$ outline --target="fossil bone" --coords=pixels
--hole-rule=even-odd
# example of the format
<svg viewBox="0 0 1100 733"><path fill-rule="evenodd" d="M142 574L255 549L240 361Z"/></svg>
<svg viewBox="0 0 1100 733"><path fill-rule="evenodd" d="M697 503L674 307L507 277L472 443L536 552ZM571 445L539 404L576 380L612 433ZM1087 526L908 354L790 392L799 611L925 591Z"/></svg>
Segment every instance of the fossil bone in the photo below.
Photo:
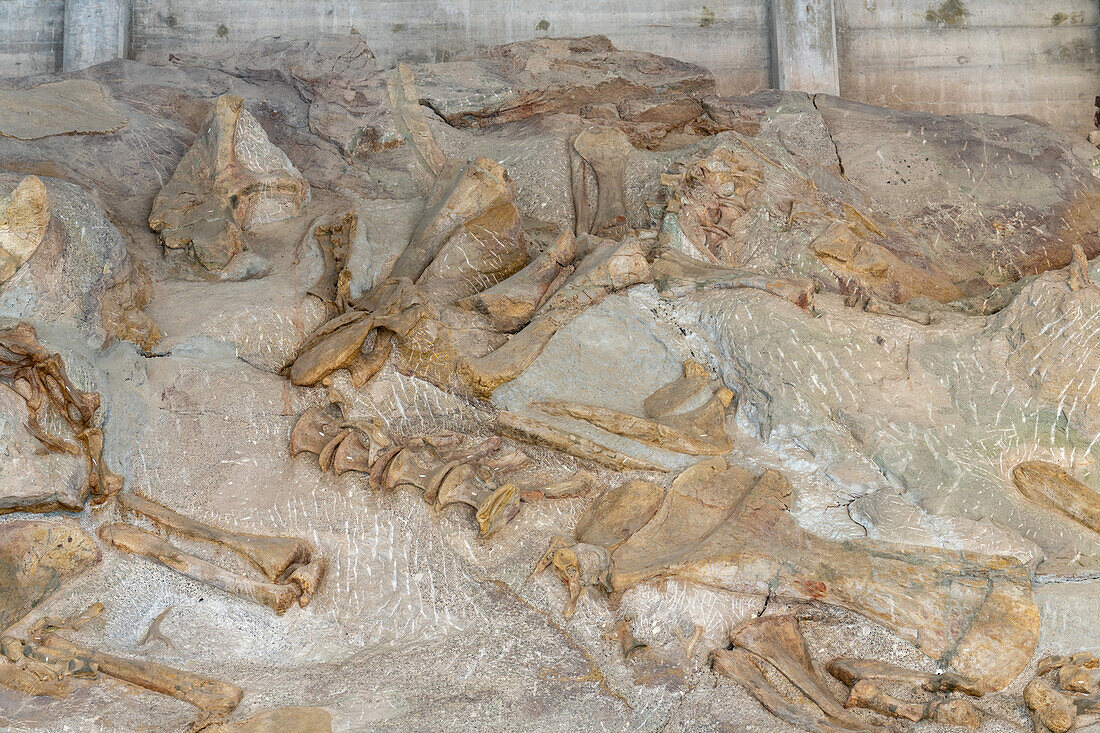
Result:
<svg viewBox="0 0 1100 733"><path fill-rule="evenodd" d="M1052 463L1041 461L1028 461L1016 465L1011 472L1012 481L1022 496L1031 502L1054 510L1070 518L1095 532L1100 532L1100 495L1068 473L1064 468Z"/></svg>
<svg viewBox="0 0 1100 733"><path fill-rule="evenodd" d="M232 684L147 661L121 657L78 645L52 633L43 640L47 649L92 659L100 672L115 678L183 701L195 706L202 712L217 715L226 715L234 710L241 701L243 691Z"/></svg>
<svg viewBox="0 0 1100 733"><path fill-rule="evenodd" d="M308 707L282 707L260 713L241 721L229 722L215 722L208 727L202 728L203 733L287 733L331 733L332 727L331 715L325 709Z"/></svg>
<svg viewBox="0 0 1100 733"><path fill-rule="evenodd" d="M267 606L281 615L298 600L301 592L297 585L281 584L259 581L233 573L200 558L187 554L167 541L151 533L122 524L108 524L99 529L100 538L122 551L148 557L180 573L225 591Z"/></svg>
<svg viewBox="0 0 1100 733"><path fill-rule="evenodd" d="M848 712L833 695L813 661L796 619L791 616L765 616L748 621L732 634L731 640L735 646L741 647L772 664L796 687L818 706L830 720L843 727L856 730L868 727Z"/></svg>
<svg viewBox="0 0 1100 733"><path fill-rule="evenodd" d="M19 268L31 258L43 241L50 219L49 201L46 188L37 176L27 176L6 196L0 199L0 284L11 278Z"/></svg>
<svg viewBox="0 0 1100 733"><path fill-rule="evenodd" d="M664 247L652 264L652 274L659 293L667 297L680 297L704 290L744 288L757 289L785 299L806 310L812 310L816 287L813 281L805 278L776 277L699 261L672 248Z"/></svg>
<svg viewBox="0 0 1100 733"><path fill-rule="evenodd" d="M845 706L864 708L887 716L901 718L916 722L928 720L938 723L976 729L980 724L980 716L972 704L962 699L931 700L925 703L912 703L897 699L877 687L866 679L860 679L853 686Z"/></svg>
<svg viewBox="0 0 1100 733"><path fill-rule="evenodd" d="M161 630L161 624L168 614L173 610L174 606L168 606L152 620L145 635L139 643L139 647L154 641L159 641L169 648L175 648L171 641Z"/></svg>
<svg viewBox="0 0 1100 733"><path fill-rule="evenodd" d="M683 411L685 405L710 386L720 384L697 362L688 360L683 363L684 374L679 378L655 391L643 401L643 409L646 416L653 419L659 419Z"/></svg>
<svg viewBox="0 0 1100 733"><path fill-rule="evenodd" d="M713 667L715 671L734 680L755 698L769 712L797 728L814 733L835 733L848 729L829 722L824 716L820 716L803 707L793 704L775 690L770 684L750 653L741 648L715 650L713 657Z"/></svg>
<svg viewBox="0 0 1100 733"><path fill-rule="evenodd" d="M722 459L711 459L678 475L653 518L615 548L611 548L610 583L616 594L640 582L670 576L735 592L817 601L844 607L868 617L914 643L922 652L972 679L983 691L1001 690L1025 668L1038 641L1039 616L1030 594L1030 574L1017 560L964 553L947 553L882 543L826 540L802 530L786 510L791 486L778 471L766 471L759 478L736 466L724 468ZM653 509L638 507L628 496L613 496L603 504L600 511L640 518Z"/></svg>
<svg viewBox="0 0 1100 733"><path fill-rule="evenodd" d="M590 130L580 134L572 141L573 150L594 170L597 186L597 207L588 231L600 233L612 228L624 226L627 222L625 199L625 168L627 155L634 149L624 132L611 128L597 132Z"/></svg>
<svg viewBox="0 0 1100 733"><path fill-rule="evenodd" d="M620 453L581 436L576 435L529 417L505 411L497 415L496 430L500 434L513 439L538 445L544 445L592 462L617 470L629 470L668 471L663 466Z"/></svg>
<svg viewBox="0 0 1100 733"><path fill-rule="evenodd" d="M935 674L915 671L880 661L869 659L837 658L830 661L826 666L826 670L834 677L850 687L860 680L878 680L911 684L933 693L961 692L978 698L985 692L975 681L950 672Z"/></svg>
<svg viewBox="0 0 1100 733"><path fill-rule="evenodd" d="M1065 691L1070 692L1090 694L1094 689L1094 684L1092 679L1086 668L1082 666L1074 664L1069 664L1060 668L1057 673L1060 688Z"/></svg>
<svg viewBox="0 0 1100 733"><path fill-rule="evenodd" d="M185 516L136 494L119 494L118 503L125 509L141 514L160 526L191 538L220 544L247 559L272 582L280 581L292 568L310 561L314 553L307 542L294 538L265 536L233 532L208 525Z"/></svg>
<svg viewBox="0 0 1100 733"><path fill-rule="evenodd" d="M101 430L93 425L100 403L99 394L79 390L70 380L59 354L50 352L39 342L34 327L22 321L15 326L0 331L0 384L8 385L24 398L30 414L26 429L50 451L63 451L83 456L87 465L87 475L78 494L82 501L90 492L94 504L100 504L122 487L122 479L105 467L102 456L103 438ZM52 412L67 424L77 445L63 437L50 434L42 426ZM39 506L35 509L48 511L61 506ZM0 507L1 514L21 507Z"/></svg>
<svg viewBox="0 0 1100 733"><path fill-rule="evenodd" d="M1081 290L1092 285L1089 274L1088 265L1088 261L1083 248L1080 242L1076 241L1072 243L1072 251L1071 262L1068 268L1068 284L1071 290L1076 291Z"/></svg>
<svg viewBox="0 0 1100 733"><path fill-rule="evenodd" d="M1042 679L1036 678L1028 683L1023 692L1024 702L1035 723L1040 724L1053 733L1066 733L1073 727L1078 710L1071 698L1053 688Z"/></svg>
<svg viewBox="0 0 1100 733"><path fill-rule="evenodd" d="M425 170L432 176L439 176L443 170L447 160L431 133L422 110L412 71L406 64L398 64L393 70L387 80L388 97L398 131L408 139L410 138Z"/></svg>

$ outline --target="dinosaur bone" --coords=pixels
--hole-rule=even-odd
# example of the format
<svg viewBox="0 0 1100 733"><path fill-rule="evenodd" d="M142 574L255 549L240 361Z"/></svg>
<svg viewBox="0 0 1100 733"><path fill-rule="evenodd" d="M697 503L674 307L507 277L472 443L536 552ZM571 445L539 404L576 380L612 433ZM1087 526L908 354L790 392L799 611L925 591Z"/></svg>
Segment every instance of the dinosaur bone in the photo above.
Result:
<svg viewBox="0 0 1100 733"><path fill-rule="evenodd" d="M99 394L79 390L69 379L60 355L49 351L39 341L34 327L21 321L17 326L0 330L0 384L8 385L24 398L30 415L25 428L50 451L83 455L88 468L84 484L78 493L81 501L90 493L94 504L100 504L122 487L122 479L105 467L102 456L103 436L101 430L93 425L100 403ZM73 445L66 438L49 434L43 426L51 413L61 418L68 426L78 445ZM16 507L4 507L0 512L14 511ZM40 509L51 509L60 507L36 507Z"/></svg>
<svg viewBox="0 0 1100 733"><path fill-rule="evenodd" d="M935 674L906 669L889 663L870 659L835 658L826 665L826 671L850 688L861 680L877 680L906 683L920 687L928 692L941 693L959 692L979 698L985 692L974 680L950 672Z"/></svg>
<svg viewBox="0 0 1100 733"><path fill-rule="evenodd" d="M707 388L712 386L716 388L721 383L712 377L699 362L687 360L683 363L684 375L657 390L643 400L643 410L646 416L653 419L659 419L683 411L685 405Z"/></svg>
<svg viewBox="0 0 1100 733"><path fill-rule="evenodd" d="M498 486L490 480L483 480L469 464L463 464L448 473L439 486L435 504L439 509L455 503L461 503L472 507L475 511L481 537L488 537L513 518L519 512L519 494L515 485L508 483Z"/></svg>
<svg viewBox="0 0 1100 733"><path fill-rule="evenodd" d="M931 700L925 703L911 703L895 698L877 687L866 679L861 679L854 684L844 706L864 708L887 716L905 719L915 722L926 720L944 724L976 729L980 723L979 714L972 704L962 699Z"/></svg>
<svg viewBox="0 0 1100 733"><path fill-rule="evenodd" d="M1081 290L1092 285L1089 274L1088 265L1088 261L1083 248L1080 242L1073 242L1072 247L1071 263L1068 267L1068 284L1071 290L1076 291Z"/></svg>
<svg viewBox="0 0 1100 733"><path fill-rule="evenodd" d="M226 715L234 710L242 699L243 691L232 684L147 661L120 657L76 644L56 635L49 635L44 640L44 645L48 649L93 660L100 672L115 678L183 701L195 706L202 712L217 715Z"/></svg>
<svg viewBox="0 0 1100 733"><path fill-rule="evenodd" d="M796 619L791 616L765 616L748 621L732 634L731 640L734 645L742 648L771 663L797 688L819 707L830 720L842 727L855 730L867 729L866 725L849 713L832 694L813 661Z"/></svg>
<svg viewBox="0 0 1100 733"><path fill-rule="evenodd" d="M725 467L723 459L712 459L687 469L675 479L656 513L620 487L601 496L600 514L591 518L585 533L595 533L605 517L617 526L642 526L616 546L610 548L610 585L617 594L638 583L670 576L731 591L801 600L814 600L847 608L888 628L916 645L922 652L972 679L984 691L1002 690L1028 665L1038 640L1039 614L1030 596L1030 573L1016 560L965 553L953 553L881 543L825 540L802 529L787 512L790 485L778 471L765 471L759 478L736 466Z"/></svg>
<svg viewBox="0 0 1100 733"><path fill-rule="evenodd" d="M745 288L757 289L785 299L806 310L812 310L816 288L815 282L807 278L779 277L703 262L669 247L664 247L651 265L653 278L659 294L666 297L680 297L707 290Z"/></svg>
<svg viewBox="0 0 1100 733"><path fill-rule="evenodd" d="M594 170L597 186L597 206L588 231L599 233L612 228L625 226L627 222L625 199L625 168L627 155L634 149L624 132L610 128L597 132L589 130L578 135L572 142L572 149ZM587 193L582 182L580 189L581 194L586 197ZM574 182L574 198L579 190Z"/></svg>
<svg viewBox="0 0 1100 733"><path fill-rule="evenodd" d="M713 670L734 680L748 692L766 709L774 715L797 728L814 733L837 733L848 729L830 723L827 719L789 701L775 690L769 683L750 653L742 649L717 649L713 655Z"/></svg>
<svg viewBox="0 0 1100 733"><path fill-rule="evenodd" d="M272 582L280 581L295 567L310 561L314 553L311 547L304 541L296 538L264 536L234 532L214 527L185 516L136 494L119 494L118 501L123 508L141 514L163 528L177 532L185 536L222 545L247 559Z"/></svg>
<svg viewBox="0 0 1100 733"><path fill-rule="evenodd" d="M98 533L101 539L122 551L146 556L184 575L206 583L227 592L267 606L281 615L298 600L302 590L295 585L264 582L238 575L202 559L188 554L154 534L122 524L110 524L101 527Z"/></svg>
<svg viewBox="0 0 1100 733"><path fill-rule="evenodd" d="M645 444L688 455L720 455L728 453L734 446L725 430L726 410L734 400L734 394L724 387L719 389L702 406L690 411L653 420L606 408L569 402L539 402L531 405L547 414L581 420L607 431Z"/></svg>
<svg viewBox="0 0 1100 733"><path fill-rule="evenodd" d="M390 105L398 131L407 139L411 139L414 148L427 173L434 177L440 175L448 161L436 142L425 119L411 69L405 64L398 64L387 79L387 86Z"/></svg>
<svg viewBox="0 0 1100 733"><path fill-rule="evenodd" d="M50 220L49 200L45 186L37 176L27 176L6 196L0 199L0 284L10 279L20 267L30 259L44 240Z"/></svg>
<svg viewBox="0 0 1100 733"><path fill-rule="evenodd" d="M549 447L616 470L640 470L664 472L668 470L660 465L626 455L583 437L576 435L535 419L506 411L498 413L495 430L502 435L520 441Z"/></svg>
<svg viewBox="0 0 1100 733"><path fill-rule="evenodd" d="M1016 465L1011 472L1012 481L1022 496L1032 502L1056 511L1070 518L1095 532L1100 532L1100 495L1078 480L1057 464L1041 461L1028 461Z"/></svg>
<svg viewBox="0 0 1100 733"><path fill-rule="evenodd" d="M139 643L139 647L154 641L159 641L169 648L175 648L170 639L161 631L161 624L168 614L173 610L174 606L168 606L152 620L145 634Z"/></svg>
<svg viewBox="0 0 1100 733"><path fill-rule="evenodd" d="M1067 733L1073 727L1078 710L1071 698L1053 688L1042 679L1036 678L1028 683L1023 692L1024 701L1038 732L1040 724L1052 733Z"/></svg>

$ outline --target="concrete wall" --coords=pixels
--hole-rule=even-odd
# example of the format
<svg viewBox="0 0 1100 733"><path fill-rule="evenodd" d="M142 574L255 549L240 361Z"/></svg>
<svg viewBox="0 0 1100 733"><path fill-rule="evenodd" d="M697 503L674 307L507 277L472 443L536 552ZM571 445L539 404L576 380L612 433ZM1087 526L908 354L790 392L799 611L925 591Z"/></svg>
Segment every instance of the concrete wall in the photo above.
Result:
<svg viewBox="0 0 1100 733"><path fill-rule="evenodd" d="M1002 114L1028 114L1080 131L1092 129L1093 99L1100 94L1100 2L1091 0L68 0L68 5L131 5L128 55L147 63L166 63L171 52L212 53L267 35L307 36L320 32L358 32L384 64L398 60L444 60L470 48L544 35L567 36L605 33L619 46L677 57L710 67L723 94L747 93L770 85L828 91L871 103L943 113L984 111ZM66 42L70 58L99 56L102 38L63 39L66 0L0 0L0 76L60 70Z"/></svg>
<svg viewBox="0 0 1100 733"><path fill-rule="evenodd" d="M1100 1L1086 0L835 0L841 95L881 105L945 113L964 111L1004 114L1028 114L1078 130L1093 129L1094 99L1100 92Z"/></svg>
<svg viewBox="0 0 1100 733"><path fill-rule="evenodd" d="M17 76L56 71L61 65L65 0L0 0L0 77Z"/></svg>
<svg viewBox="0 0 1100 733"><path fill-rule="evenodd" d="M349 32L354 28L382 62L391 64L395 59L444 60L475 46L499 44L543 35L574 36L604 33L619 47L644 50L706 65L712 69L724 94L767 87L769 59L766 3L762 0L706 0L697 3L680 0L389 0L329 0L321 3L308 0L134 0L133 51L135 59L160 64L172 51L211 52L230 44L272 34L305 35L318 31Z"/></svg>

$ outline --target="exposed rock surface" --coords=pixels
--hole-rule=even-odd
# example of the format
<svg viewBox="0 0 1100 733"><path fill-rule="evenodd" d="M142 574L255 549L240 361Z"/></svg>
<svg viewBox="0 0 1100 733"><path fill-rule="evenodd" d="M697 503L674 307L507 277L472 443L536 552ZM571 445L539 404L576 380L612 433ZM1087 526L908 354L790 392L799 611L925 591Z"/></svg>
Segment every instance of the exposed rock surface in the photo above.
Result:
<svg viewBox="0 0 1100 733"><path fill-rule="evenodd" d="M88 79L68 79L54 83L49 83L25 89L0 89L0 135L26 140L32 140L55 135L109 133L122 128L127 121L96 82Z"/></svg>
<svg viewBox="0 0 1100 733"><path fill-rule="evenodd" d="M20 520L0 524L0 591L0 632L5 631L68 581L84 572L100 559L100 553L91 537L73 525L49 521Z"/></svg>
<svg viewBox="0 0 1100 733"><path fill-rule="evenodd" d="M163 69L120 60L84 71L125 125L110 133L0 140L0 194L32 174L44 184L51 214L39 247L0 288L0 316L31 322L79 385L102 395L104 459L134 491L196 519L235 531L309 538L331 567L310 605L279 617L263 606L195 583L166 568L113 552L34 612L64 617L102 600L103 622L80 631L82 642L116 655L154 660L241 686L245 697L222 729L297 725L332 729L787 730L740 687L714 676L707 659L745 621L761 614L796 613L815 660L857 655L935 673L938 648L901 616L857 616L812 581L785 595L728 584L746 568L693 557L687 530L667 537L670 560L689 558L696 577L638 577L615 598L587 592L567 619L568 585L531 571L555 537L567 537L600 494L629 481L662 498L681 470L707 460L646 445L571 417L539 413L538 402L570 402L645 418L647 397L680 377L689 358L737 398L723 427L734 448L723 458L753 477L782 472L791 490L767 521L820 547L901 543L922 547L937 569L966 552L1000 556L1019 582L1029 575L1041 625L1036 656L1076 649L1099 634L1094 613L1100 542L1070 518L1027 502L1012 485L1011 468L1027 460L1056 463L1087 487L1097 487L1097 288L1067 269L1073 242L1095 258L1096 185L1078 144L1030 122L1009 118L919 116L789 91L718 99L705 69L613 47L604 39L539 39L406 69L379 69L357 36L266 40L223 60L180 58ZM670 471L614 471L547 448L520 446L518 513L483 541L468 501L430 508L413 487L374 492L363 472L322 473L320 456L288 453L289 436L303 411L337 402L348 425L381 427L401 439L428 434L487 440L501 408ZM623 231L648 228L645 238L585 241L575 254L622 254L631 276L617 286L606 256L554 301L570 309L534 358L482 402L455 388L456 344L489 350L513 342L543 302L492 329L486 303L516 276L529 285L573 265L539 259L575 226L570 141L606 129L621 131ZM432 251L419 272L424 316L363 385L345 368L298 388L284 375L322 324L384 283L414 240ZM189 708L168 697L97 681L61 702L0 688L0 727L49 731L183 729L195 721ZM22 396L0 387L0 490L25 502L73 507L85 467L70 455L37 456ZM166 253L149 226L150 210L161 189L217 201L219 216L209 262L222 271L217 282ZM760 289L703 288L672 295L647 268L669 248L748 277L813 279L823 287L803 308ZM982 730L1003 731L1028 724L1020 696L1034 663L1004 691L982 698ZM261 224L264 194L229 205L269 175L287 184L274 196L285 219ZM253 134L270 167L232 158L238 127ZM591 475L595 491L546 498L580 468ZM122 518L110 503L76 518L86 532ZM1027 653L1032 627L993 650ZM172 645L140 644L157 620ZM0 518L0 551L17 545L2 538L24 520ZM363 336L350 364L377 348L378 338ZM248 253L232 254L232 226L247 238ZM485 187L452 185L465 174L486 176ZM884 720L862 709L850 713L871 726ZM687 518L701 522L729 496ZM587 171L592 204L599 202L595 174ZM955 634L951 618L927 626Z"/></svg>

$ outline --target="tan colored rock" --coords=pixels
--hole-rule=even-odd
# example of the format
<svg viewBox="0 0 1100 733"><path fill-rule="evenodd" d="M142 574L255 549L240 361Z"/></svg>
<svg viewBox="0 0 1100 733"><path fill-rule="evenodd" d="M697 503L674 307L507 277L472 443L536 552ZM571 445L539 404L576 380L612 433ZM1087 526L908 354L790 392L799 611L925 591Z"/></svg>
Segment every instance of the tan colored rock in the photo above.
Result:
<svg viewBox="0 0 1100 733"><path fill-rule="evenodd" d="M281 150L270 142L265 131L243 105L239 97L223 94L216 101L195 142L179 163L172 177L154 200L149 219L149 226L159 234L167 249L184 249L203 267L211 271L220 271L245 247L244 232L255 225L278 221L300 214L309 198L309 185Z"/></svg>
<svg viewBox="0 0 1100 733"><path fill-rule="evenodd" d="M107 133L120 129L127 124L127 120L114 106L101 86L90 79L67 79L59 82L48 83L22 90L0 90L0 135L25 140L33 140L56 135Z"/></svg>
<svg viewBox="0 0 1100 733"><path fill-rule="evenodd" d="M8 629L69 580L98 562L100 553L91 537L77 527L59 522L28 520L19 520L0 525L0 632Z"/></svg>
<svg viewBox="0 0 1100 733"><path fill-rule="evenodd" d="M0 284L12 277L15 273L35 252L44 239L50 219L48 196L43 182L36 176L28 176L7 196L0 200Z"/></svg>
<svg viewBox="0 0 1100 733"><path fill-rule="evenodd" d="M1012 469L1011 475L1013 483L1021 495L1029 501L1067 516L1094 532L1100 532L1100 494L1078 480L1057 464L1041 461L1027 461L1019 464Z"/></svg>
<svg viewBox="0 0 1100 733"><path fill-rule="evenodd" d="M332 733L332 717L325 709L312 707L282 707L254 715L244 720L238 721L219 723L203 728L204 733Z"/></svg>

